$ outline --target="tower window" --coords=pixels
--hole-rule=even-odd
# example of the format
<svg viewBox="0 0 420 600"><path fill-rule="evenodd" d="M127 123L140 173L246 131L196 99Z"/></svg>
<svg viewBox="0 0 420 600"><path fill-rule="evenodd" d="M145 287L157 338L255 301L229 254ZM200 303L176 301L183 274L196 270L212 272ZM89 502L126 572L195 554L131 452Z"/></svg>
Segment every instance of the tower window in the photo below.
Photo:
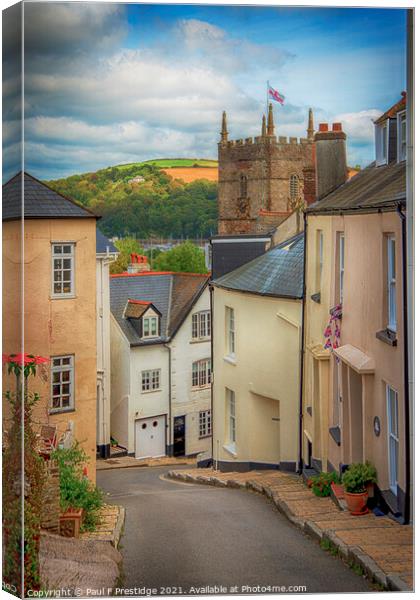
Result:
<svg viewBox="0 0 420 600"><path fill-rule="evenodd" d="M290 176L289 184L290 192L290 199L294 199L298 198L299 194L299 180L298 175L294 174Z"/></svg>
<svg viewBox="0 0 420 600"><path fill-rule="evenodd" d="M245 175L241 175L240 180L240 197L242 198L246 198L247 196L247 178Z"/></svg>

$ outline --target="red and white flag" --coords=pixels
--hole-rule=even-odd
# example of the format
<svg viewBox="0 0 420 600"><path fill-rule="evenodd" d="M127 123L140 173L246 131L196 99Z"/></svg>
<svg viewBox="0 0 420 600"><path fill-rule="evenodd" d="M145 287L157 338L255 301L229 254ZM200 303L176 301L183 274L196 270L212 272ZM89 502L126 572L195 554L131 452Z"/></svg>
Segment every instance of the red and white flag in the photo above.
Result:
<svg viewBox="0 0 420 600"><path fill-rule="evenodd" d="M268 88L268 96L272 99L278 102L283 105L285 100L285 97L276 90L270 86Z"/></svg>

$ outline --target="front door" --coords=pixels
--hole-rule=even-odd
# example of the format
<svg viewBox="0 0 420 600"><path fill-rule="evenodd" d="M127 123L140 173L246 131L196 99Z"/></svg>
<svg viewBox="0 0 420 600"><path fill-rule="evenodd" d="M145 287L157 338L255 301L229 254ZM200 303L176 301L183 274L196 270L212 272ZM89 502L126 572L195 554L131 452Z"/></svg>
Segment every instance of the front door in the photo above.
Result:
<svg viewBox="0 0 420 600"><path fill-rule="evenodd" d="M141 458L158 457L165 456L166 445L165 442L165 415L136 420L135 425L135 430L136 434L135 439L135 457L141 459Z"/></svg>
<svg viewBox="0 0 420 600"><path fill-rule="evenodd" d="M398 424L398 396L396 391L387 385L388 432L388 452L389 456L388 460L389 464L389 482L391 491L397 496L398 478L399 439Z"/></svg>
<svg viewBox="0 0 420 600"><path fill-rule="evenodd" d="M185 455L185 416L179 416L174 418L174 441L173 452L174 456L181 456Z"/></svg>

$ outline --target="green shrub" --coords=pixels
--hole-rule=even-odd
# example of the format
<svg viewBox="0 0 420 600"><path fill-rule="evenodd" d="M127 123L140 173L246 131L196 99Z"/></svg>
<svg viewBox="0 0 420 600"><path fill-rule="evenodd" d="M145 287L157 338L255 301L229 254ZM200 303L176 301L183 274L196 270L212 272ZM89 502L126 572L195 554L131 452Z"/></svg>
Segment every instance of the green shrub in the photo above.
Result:
<svg viewBox="0 0 420 600"><path fill-rule="evenodd" d="M60 482L60 505L63 512L69 509L83 509L83 520L81 528L82 531L92 531L96 528L99 518L99 510L103 505L103 498L101 490L94 485L83 473L83 467L86 463L88 459L84 451L80 447L76 441L70 449L58 449L53 453L52 458L56 460L59 468Z"/></svg>
<svg viewBox="0 0 420 600"><path fill-rule="evenodd" d="M365 491L367 484L376 482L376 468L368 462L364 463L354 463L350 465L343 475L342 479L345 490L349 493L361 493Z"/></svg>
<svg viewBox="0 0 420 600"><path fill-rule="evenodd" d="M334 471L329 473L325 472L322 472L318 475L311 478L310 483L313 492L316 496L321 497L326 497L331 495L331 483L339 483L340 479L338 474Z"/></svg>

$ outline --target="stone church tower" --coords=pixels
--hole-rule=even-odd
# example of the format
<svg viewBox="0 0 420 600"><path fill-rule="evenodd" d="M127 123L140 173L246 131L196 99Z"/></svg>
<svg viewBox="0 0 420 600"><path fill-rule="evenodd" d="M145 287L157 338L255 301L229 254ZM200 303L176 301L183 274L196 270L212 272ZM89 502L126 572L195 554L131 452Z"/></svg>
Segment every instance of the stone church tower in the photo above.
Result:
<svg viewBox="0 0 420 600"><path fill-rule="evenodd" d="M265 114L262 119L261 135L257 137L229 141L228 136L226 113L223 113L221 137L218 147L219 173L218 196L219 222L219 235L264 233L280 224L297 208L303 206L304 169L313 170L315 158L314 151L314 130L312 109L309 110L307 138L285 137L276 137L272 106L270 103L267 123Z"/></svg>

